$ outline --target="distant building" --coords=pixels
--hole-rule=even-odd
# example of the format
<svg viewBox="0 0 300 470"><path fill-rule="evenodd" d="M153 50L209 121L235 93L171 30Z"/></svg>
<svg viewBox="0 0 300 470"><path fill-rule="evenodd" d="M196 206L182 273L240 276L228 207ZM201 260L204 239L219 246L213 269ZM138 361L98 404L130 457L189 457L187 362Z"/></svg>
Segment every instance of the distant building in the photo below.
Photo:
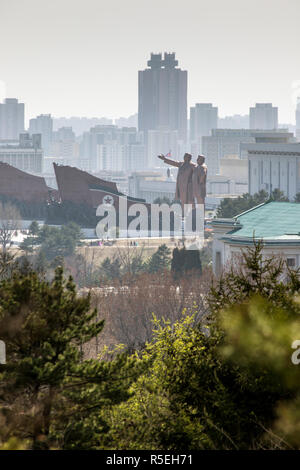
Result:
<svg viewBox="0 0 300 470"><path fill-rule="evenodd" d="M208 167L208 175L215 175L220 174L220 163L221 159L228 157L236 156L240 158L247 158L247 151L240 147L242 143L246 143L255 142L255 134L266 132L262 130L256 130L255 132L251 129L214 129L211 136L205 137L202 138L202 152L206 157L206 163ZM274 131L280 135L287 131L284 129L278 129Z"/></svg>
<svg viewBox="0 0 300 470"><path fill-rule="evenodd" d="M208 175L214 176L220 173L220 163L221 159L231 156L241 157L240 146L242 142L253 142L256 140L252 136L252 131L248 129L213 129L211 136L204 136L202 139L202 152L206 158L206 163L208 167Z"/></svg>
<svg viewBox="0 0 300 470"><path fill-rule="evenodd" d="M51 148L51 156L53 160L62 163L57 159L66 161L69 160L69 164L74 164L75 161L78 167L79 166L80 146L79 142L76 141L76 136L71 127L62 127L53 133L53 136Z"/></svg>
<svg viewBox="0 0 300 470"><path fill-rule="evenodd" d="M72 117L68 118L64 117L58 118L53 118L53 127L54 131L55 131L62 127L72 127L73 130L76 136L82 135L84 132L88 132L92 127L99 125L112 125L114 120L106 118L102 118Z"/></svg>
<svg viewBox="0 0 300 470"><path fill-rule="evenodd" d="M119 128L114 125L110 125L106 126L96 126L88 132L83 134L80 146L80 154L81 158L86 158L90 161L89 170L95 173L101 169L107 169L121 171L127 167L126 158L123 161L122 152L124 151L123 146L143 144L142 135L138 133L136 128L132 127L127 127ZM105 153L108 159L111 154L114 159L114 163L105 162ZM100 154L100 161L99 158L99 148L101 148ZM120 166L117 167L119 161Z"/></svg>
<svg viewBox="0 0 300 470"><path fill-rule="evenodd" d="M171 131L166 129L161 129L157 130L148 130L147 149L147 156L148 168L153 168L163 166L162 161L157 158L159 154L166 154L170 153L172 158L176 160L180 158L179 154L180 148L179 149L178 131L176 130Z"/></svg>
<svg viewBox="0 0 300 470"><path fill-rule="evenodd" d="M8 98L4 100L4 103L0 103L0 140L15 140L19 138L19 134L24 132L24 103L19 103L18 99L12 98Z"/></svg>
<svg viewBox="0 0 300 470"><path fill-rule="evenodd" d="M167 198L171 201L173 201L175 196L176 182L173 178L173 180L164 178L161 173L156 172L152 171L142 171L140 172L132 173L129 178L128 187L129 185L129 194L133 197L141 198L145 199L148 203L153 203L155 199L160 198Z"/></svg>
<svg viewBox="0 0 300 470"><path fill-rule="evenodd" d="M255 139L255 143L245 144L241 145L248 154L248 169L249 193L253 194L261 190L264 190L269 193L276 189L281 191L292 201L297 193L300 192L300 143L296 143L292 133L284 133L280 134L273 132L269 133L254 135Z"/></svg>
<svg viewBox="0 0 300 470"><path fill-rule="evenodd" d="M41 143L45 156L51 156L51 148L53 128L53 120L50 114L42 114L33 119L30 119L29 124L29 130L28 130L30 134L41 134Z"/></svg>
<svg viewBox="0 0 300 470"><path fill-rule="evenodd" d="M134 197L145 199L147 202L152 203L158 198L162 199L167 197L171 202L174 200L176 188L176 178L167 178L162 172L152 171L144 171L131 174L128 181L129 194ZM224 197L236 197L247 192L248 187L246 182L242 180L230 178L222 176L207 179L207 194L205 202L206 209L216 209Z"/></svg>
<svg viewBox="0 0 300 470"><path fill-rule="evenodd" d="M138 73L138 125L139 131L144 131L146 140L148 130L156 130L163 128L170 130L177 130L179 139L186 141L187 135L187 71L184 71L177 67L178 62L175 58L175 53L164 53L164 59L161 54L155 54L151 53L151 57L147 64L150 67Z"/></svg>
<svg viewBox="0 0 300 470"><path fill-rule="evenodd" d="M272 106L272 103L256 103L255 107L250 107L250 129L270 129L270 130L278 128L278 108Z"/></svg>
<svg viewBox="0 0 300 470"><path fill-rule="evenodd" d="M145 169L145 148L143 144L136 143L128 144L121 144L116 141L113 141L106 144L98 145L98 154L97 171L111 171L115 172L120 171L133 171Z"/></svg>
<svg viewBox="0 0 300 470"><path fill-rule="evenodd" d="M203 136L207 136L211 135L212 129L218 128L218 108L213 106L211 103L197 103L195 106L190 108L190 142L195 142L197 146L196 153L202 153L201 144L201 140Z"/></svg>
<svg viewBox="0 0 300 470"><path fill-rule="evenodd" d="M237 255L241 255L243 250L249 247L253 247L254 240L263 240L263 256L277 257L281 256L286 260L289 267L296 269L300 267L300 203L278 202L269 202L253 208L239 215L230 219L226 218L212 219L213 235L213 271L217 276L221 275L223 270L227 268Z"/></svg>
<svg viewBox="0 0 300 470"><path fill-rule="evenodd" d="M76 141L76 137L74 132L71 126L64 126L59 128L54 132L53 133L53 141L56 142L67 141L71 142L75 142Z"/></svg>
<svg viewBox="0 0 300 470"><path fill-rule="evenodd" d="M218 128L227 129L248 129L249 127L249 115L233 115L231 116L226 116L223 118L218 117Z"/></svg>
<svg viewBox="0 0 300 470"><path fill-rule="evenodd" d="M228 155L220 160L220 175L225 176L232 179L242 181L248 184L248 163L247 159L241 159L236 155L230 156L232 155Z"/></svg>
<svg viewBox="0 0 300 470"><path fill-rule="evenodd" d="M133 127L138 128L138 115L137 113L135 114L130 116L126 118L125 117L121 117L117 119L115 119L115 125L121 128L124 127Z"/></svg>
<svg viewBox="0 0 300 470"><path fill-rule="evenodd" d="M42 173L43 169L43 150L41 146L41 134L33 134L31 137L27 132L19 135L19 140L4 140L0 141L0 161L13 166L23 171L36 174Z"/></svg>

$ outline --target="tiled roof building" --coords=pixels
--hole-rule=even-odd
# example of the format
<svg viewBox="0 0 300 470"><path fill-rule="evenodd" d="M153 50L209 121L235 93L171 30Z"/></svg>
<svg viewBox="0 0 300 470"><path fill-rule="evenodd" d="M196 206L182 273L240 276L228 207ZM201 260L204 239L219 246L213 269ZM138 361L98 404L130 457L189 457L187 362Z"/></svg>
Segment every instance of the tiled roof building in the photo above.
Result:
<svg viewBox="0 0 300 470"><path fill-rule="evenodd" d="M251 209L230 219L214 219L212 223L214 233L213 250L213 266L215 274L220 274L222 270L232 259L234 253L241 253L242 249L253 245L254 240L263 240L263 255L282 256L287 260L288 265L295 268L300 267L300 203L280 202L273 201L271 202L262 204Z"/></svg>

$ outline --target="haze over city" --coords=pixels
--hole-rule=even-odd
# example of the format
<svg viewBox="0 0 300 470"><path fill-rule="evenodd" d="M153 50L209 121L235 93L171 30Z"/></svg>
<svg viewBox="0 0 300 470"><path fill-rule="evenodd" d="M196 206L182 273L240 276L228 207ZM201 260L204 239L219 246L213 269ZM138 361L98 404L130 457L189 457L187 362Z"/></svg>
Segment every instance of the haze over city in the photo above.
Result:
<svg viewBox="0 0 300 470"><path fill-rule="evenodd" d="M116 464L138 469L161 465L203 467L203 449L212 463L213 450L226 451L222 464L242 451L242 459L257 455L260 465L265 449L278 460L280 450L300 450L300 60L300 0L0 0L0 450L38 450L33 460L50 455L41 451L66 450L69 466L73 450L84 451L75 454L76 464L87 466L92 449L99 469ZM61 459L59 451L50 454Z"/></svg>
<svg viewBox="0 0 300 470"><path fill-rule="evenodd" d="M300 38L299 20L300 4L299 0L255 0L251 2L211 0L162 1L129 0L125 2L107 2L96 0L54 0L48 3L37 0L0 0L0 82L0 102L6 88L6 97L18 97L19 101L26 103L26 121L42 113L50 113L54 116L91 116L114 118L136 114L138 105L137 82L137 72L144 68L151 52L175 52L181 69L188 71L188 107L197 102L211 102L219 107L219 115L247 114L249 107L258 102L271 102L279 108L279 123L295 123L295 98L300 77L300 64L298 57Z"/></svg>

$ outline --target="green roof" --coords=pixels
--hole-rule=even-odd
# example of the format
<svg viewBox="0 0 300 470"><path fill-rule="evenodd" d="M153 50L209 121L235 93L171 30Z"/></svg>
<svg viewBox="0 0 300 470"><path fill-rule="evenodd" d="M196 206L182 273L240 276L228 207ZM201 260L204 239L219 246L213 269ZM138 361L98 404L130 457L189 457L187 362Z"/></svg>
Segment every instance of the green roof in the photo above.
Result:
<svg viewBox="0 0 300 470"><path fill-rule="evenodd" d="M274 201L257 206L235 217L235 220L243 226L239 229L238 227L227 234L236 237L253 237L253 233L255 232L255 238L297 238L300 234L300 203L280 202L276 202Z"/></svg>

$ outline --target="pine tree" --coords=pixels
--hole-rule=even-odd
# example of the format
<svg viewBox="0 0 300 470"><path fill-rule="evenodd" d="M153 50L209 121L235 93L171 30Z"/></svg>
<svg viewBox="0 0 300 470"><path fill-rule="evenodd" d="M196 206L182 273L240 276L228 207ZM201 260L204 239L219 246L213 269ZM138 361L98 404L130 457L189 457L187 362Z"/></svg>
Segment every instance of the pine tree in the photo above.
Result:
<svg viewBox="0 0 300 470"><path fill-rule="evenodd" d="M275 188L272 192L269 199L271 201L288 202L290 202L289 201L288 197L285 196L283 191L281 191L277 188Z"/></svg>
<svg viewBox="0 0 300 470"><path fill-rule="evenodd" d="M105 431L105 426L100 426L97 422L97 414L104 403L114 403L127 398L130 380L127 376L129 363L126 356L121 356L106 362L98 360L83 361L83 346L97 336L103 328L103 321L97 321L97 311L90 309L90 297L77 296L72 279L64 280L63 271L59 266L52 281L47 282L30 269L25 272L15 272L12 278L0 282L0 337L6 344L7 365L0 365L0 411L4 416L7 429L6 440L12 437L30 440L30 447L34 449L64 446L67 440L70 448L75 441L76 446L84 448L96 447L98 434ZM128 378L122 380L122 374Z"/></svg>
<svg viewBox="0 0 300 470"><path fill-rule="evenodd" d="M39 226L37 222L38 221L34 221L30 224L29 229L29 233L31 236L35 236L38 235L40 228L39 230Z"/></svg>
<svg viewBox="0 0 300 470"><path fill-rule="evenodd" d="M146 268L147 272L152 273L161 272L169 269L170 263L171 262L170 257L171 252L169 248L168 248L166 244L162 244L164 245L160 245L156 252L153 254L147 264Z"/></svg>

